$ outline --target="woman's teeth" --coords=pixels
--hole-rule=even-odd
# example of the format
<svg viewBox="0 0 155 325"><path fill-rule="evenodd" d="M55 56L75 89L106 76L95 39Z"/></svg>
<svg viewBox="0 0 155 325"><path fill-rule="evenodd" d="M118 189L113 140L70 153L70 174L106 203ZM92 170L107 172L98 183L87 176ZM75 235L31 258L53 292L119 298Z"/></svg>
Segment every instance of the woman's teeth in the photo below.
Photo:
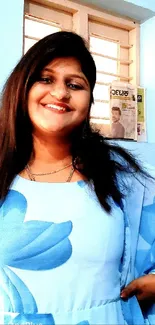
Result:
<svg viewBox="0 0 155 325"><path fill-rule="evenodd" d="M63 107L52 104L46 104L48 105L44 105L48 108L49 108L61 111L67 111L67 109Z"/></svg>

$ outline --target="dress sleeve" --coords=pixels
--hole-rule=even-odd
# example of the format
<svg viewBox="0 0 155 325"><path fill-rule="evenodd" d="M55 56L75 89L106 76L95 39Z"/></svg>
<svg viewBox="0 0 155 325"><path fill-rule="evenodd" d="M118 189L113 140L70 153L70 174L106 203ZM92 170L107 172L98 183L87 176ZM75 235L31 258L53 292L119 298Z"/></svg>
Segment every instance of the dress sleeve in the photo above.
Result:
<svg viewBox="0 0 155 325"><path fill-rule="evenodd" d="M138 277L149 274L155 274L155 180L149 180L146 180L144 192L143 204L141 213L141 217L139 231L136 256L135 265L136 277ZM150 304L147 309L143 312L145 318L146 324L151 324L149 325L155 324L155 304Z"/></svg>
<svg viewBox="0 0 155 325"><path fill-rule="evenodd" d="M144 192L143 204L142 207L140 224L137 248L136 257L136 265L137 275L139 276L150 273L155 273L155 180L146 180Z"/></svg>

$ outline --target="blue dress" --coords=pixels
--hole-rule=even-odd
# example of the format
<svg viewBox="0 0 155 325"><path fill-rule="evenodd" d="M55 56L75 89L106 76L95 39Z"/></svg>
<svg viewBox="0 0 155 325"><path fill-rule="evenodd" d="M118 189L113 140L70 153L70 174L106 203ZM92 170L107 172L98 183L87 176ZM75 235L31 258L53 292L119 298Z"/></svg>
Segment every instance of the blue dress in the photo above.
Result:
<svg viewBox="0 0 155 325"><path fill-rule="evenodd" d="M121 260L124 248L124 216L122 210L112 202L112 210L111 214L106 213L100 205L94 192L85 181L81 181L70 183L49 183L33 182L17 176L12 185L5 201L1 203L0 216L0 324L40 324L44 325L61 324L80 325L92 324L121 325L126 324L123 314L120 299Z"/></svg>

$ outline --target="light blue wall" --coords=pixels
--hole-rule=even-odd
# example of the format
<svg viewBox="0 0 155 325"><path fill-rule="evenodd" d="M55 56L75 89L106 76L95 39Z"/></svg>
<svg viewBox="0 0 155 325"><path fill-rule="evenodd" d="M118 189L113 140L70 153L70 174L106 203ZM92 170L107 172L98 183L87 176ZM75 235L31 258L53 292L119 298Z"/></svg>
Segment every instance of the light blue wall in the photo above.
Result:
<svg viewBox="0 0 155 325"><path fill-rule="evenodd" d="M141 24L140 30L140 85L146 88L146 97L147 117L147 134L149 143L155 143L155 39L154 35L155 31L155 17L154 17ZM155 11L155 0L123 0L132 3L154 11Z"/></svg>
<svg viewBox="0 0 155 325"><path fill-rule="evenodd" d="M155 11L155 1L153 0L123 0L125 1L136 5L139 6L149 9L153 11Z"/></svg>
<svg viewBox="0 0 155 325"><path fill-rule="evenodd" d="M24 0L0 0L0 90L8 75L19 59L22 55L23 33L23 16Z"/></svg>
<svg viewBox="0 0 155 325"><path fill-rule="evenodd" d="M155 143L155 17L154 17L141 24L140 30L140 85L146 88L146 98L147 118L147 134L149 143ZM148 9L155 10L155 0L124 0L124 1L133 3L137 5L142 6Z"/></svg>
<svg viewBox="0 0 155 325"><path fill-rule="evenodd" d="M153 166L155 166L155 144L153 143L140 143L124 141L121 141L117 143L119 144L119 145L127 149L141 161Z"/></svg>
<svg viewBox="0 0 155 325"><path fill-rule="evenodd" d="M133 152L145 161L150 164L155 165L155 37L155 17L142 24L140 30L140 40L141 38L140 45L140 82L142 86L146 88L146 106L147 110L146 114L147 118L147 129L148 143L141 143L121 142L120 144L129 149L133 150Z"/></svg>
<svg viewBox="0 0 155 325"><path fill-rule="evenodd" d="M147 125L148 143L155 143L155 16L142 24L140 30L140 82L142 86L146 88L146 97L147 117ZM145 8L155 11L155 0L124 0L124 1L133 3L137 5L142 6Z"/></svg>
<svg viewBox="0 0 155 325"><path fill-rule="evenodd" d="M132 150L136 154L148 163L149 163L155 166L155 58L155 16L142 24L140 28L140 82L142 86L146 88L146 97L147 119L147 127L148 143L139 143L141 144L134 143L122 142L121 144L125 147ZM155 10L155 0L123 0L126 1L131 2L135 4L151 10Z"/></svg>

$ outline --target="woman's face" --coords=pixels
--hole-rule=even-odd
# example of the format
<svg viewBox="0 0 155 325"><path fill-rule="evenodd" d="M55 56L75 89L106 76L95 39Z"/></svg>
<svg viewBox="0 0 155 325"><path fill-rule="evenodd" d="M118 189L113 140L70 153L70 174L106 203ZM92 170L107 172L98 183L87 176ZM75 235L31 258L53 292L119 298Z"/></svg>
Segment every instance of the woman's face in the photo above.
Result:
<svg viewBox="0 0 155 325"><path fill-rule="evenodd" d="M79 62L76 58L70 57L65 58L56 58L45 67L41 73L39 80L35 82L29 92L28 99L28 113L33 126L34 133L36 131L42 134L55 135L67 135L84 121L88 114L90 103L91 94L89 82L83 73Z"/></svg>

